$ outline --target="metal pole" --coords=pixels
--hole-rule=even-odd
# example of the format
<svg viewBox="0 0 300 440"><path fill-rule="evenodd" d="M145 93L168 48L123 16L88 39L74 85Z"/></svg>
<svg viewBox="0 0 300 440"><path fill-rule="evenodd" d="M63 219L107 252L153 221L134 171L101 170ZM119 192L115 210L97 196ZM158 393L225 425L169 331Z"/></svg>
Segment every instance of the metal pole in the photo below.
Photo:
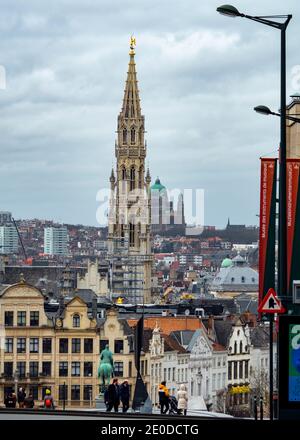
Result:
<svg viewBox="0 0 300 440"><path fill-rule="evenodd" d="M257 420L257 398L258 397L254 396L254 402L253 400L254 404L254 419Z"/></svg>
<svg viewBox="0 0 300 440"><path fill-rule="evenodd" d="M263 397L260 397L260 420L263 420Z"/></svg>
<svg viewBox="0 0 300 440"><path fill-rule="evenodd" d="M65 410L66 396L66 384L64 381L63 386L63 410Z"/></svg>
<svg viewBox="0 0 300 440"><path fill-rule="evenodd" d="M270 368L269 375L269 404L270 420L273 421L273 328L274 316L273 314L269 314L269 320L270 324L269 329L270 332L269 337L269 346L270 344L269 351L269 357L270 355L269 364Z"/></svg>
<svg viewBox="0 0 300 440"><path fill-rule="evenodd" d="M280 137L279 170L279 214L278 237L278 295L282 298L288 300L287 283L287 230L286 207L286 29L291 17L290 15L287 20L281 28L281 77L280 81L281 85L280 100Z"/></svg>

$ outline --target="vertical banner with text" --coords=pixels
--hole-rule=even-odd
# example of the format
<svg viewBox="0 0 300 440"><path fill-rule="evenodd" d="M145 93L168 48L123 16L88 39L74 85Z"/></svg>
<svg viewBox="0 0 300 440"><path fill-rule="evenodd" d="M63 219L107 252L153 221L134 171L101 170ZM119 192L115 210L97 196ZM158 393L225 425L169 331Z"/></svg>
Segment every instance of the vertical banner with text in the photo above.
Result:
<svg viewBox="0 0 300 440"><path fill-rule="evenodd" d="M276 215L276 190L277 168L277 159L271 158L272 159L261 158L261 170L260 193L260 221L259 244L259 305L270 288L275 288L275 237Z"/></svg>
<svg viewBox="0 0 300 440"><path fill-rule="evenodd" d="M299 180L300 168L300 159L287 159L286 180L287 202L287 216L286 220L287 224L287 291L289 296L292 296L293 280L300 280L300 248L299 244L300 236L300 211L299 213L300 205Z"/></svg>

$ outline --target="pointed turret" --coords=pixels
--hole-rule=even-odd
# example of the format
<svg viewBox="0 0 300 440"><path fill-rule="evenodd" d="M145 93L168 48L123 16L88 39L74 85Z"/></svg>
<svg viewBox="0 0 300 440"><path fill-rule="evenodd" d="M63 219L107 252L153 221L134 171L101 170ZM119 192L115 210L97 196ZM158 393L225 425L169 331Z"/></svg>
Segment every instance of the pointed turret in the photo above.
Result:
<svg viewBox="0 0 300 440"><path fill-rule="evenodd" d="M138 84L135 63L135 49L134 51L135 43L135 39L131 37L130 46L130 51L129 53L130 57L126 83L124 94L123 104L120 116L127 118L140 118L141 116L140 100L139 95Z"/></svg>

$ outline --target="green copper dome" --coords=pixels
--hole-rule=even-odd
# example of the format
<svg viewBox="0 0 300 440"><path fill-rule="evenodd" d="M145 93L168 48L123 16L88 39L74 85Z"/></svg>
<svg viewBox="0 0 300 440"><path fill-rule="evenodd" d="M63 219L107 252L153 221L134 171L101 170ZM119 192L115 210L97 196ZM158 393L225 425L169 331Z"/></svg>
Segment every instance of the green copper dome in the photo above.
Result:
<svg viewBox="0 0 300 440"><path fill-rule="evenodd" d="M224 268L231 267L232 265L232 260L229 258L225 258L222 262L221 267Z"/></svg>
<svg viewBox="0 0 300 440"><path fill-rule="evenodd" d="M166 189L165 186L162 185L159 178L158 177L155 181L154 185L151 186L151 190L156 190L161 191Z"/></svg>

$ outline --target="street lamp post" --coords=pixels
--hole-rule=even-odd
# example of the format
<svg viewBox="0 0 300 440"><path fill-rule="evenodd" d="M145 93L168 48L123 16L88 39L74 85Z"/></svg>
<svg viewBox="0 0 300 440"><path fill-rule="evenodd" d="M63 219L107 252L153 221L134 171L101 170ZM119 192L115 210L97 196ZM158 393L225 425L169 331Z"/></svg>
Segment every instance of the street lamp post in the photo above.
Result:
<svg viewBox="0 0 300 440"><path fill-rule="evenodd" d="M249 19L280 30L281 34L281 51L280 106L280 147L279 182L279 221L278 244L278 296L288 302L292 299L287 297L287 274L286 251L287 236L286 217L286 29L293 15L253 16L241 13L234 6L228 5L222 5L216 9L220 14L232 17L240 17ZM281 21L275 21L276 19Z"/></svg>
<svg viewBox="0 0 300 440"><path fill-rule="evenodd" d="M279 213L278 236L278 271L277 290L278 296L282 299L285 304L290 303L292 298L288 297L287 284L287 233L286 210L286 29L293 15L256 16L252 16L241 13L233 5L222 5L216 9L220 14L232 17L237 17L246 18L280 30L281 36L281 57L280 80L280 138L279 161ZM273 420L273 375L270 373L270 420ZM270 344L272 345L271 339L272 335L272 327L270 324ZM270 358L270 370L272 364Z"/></svg>

